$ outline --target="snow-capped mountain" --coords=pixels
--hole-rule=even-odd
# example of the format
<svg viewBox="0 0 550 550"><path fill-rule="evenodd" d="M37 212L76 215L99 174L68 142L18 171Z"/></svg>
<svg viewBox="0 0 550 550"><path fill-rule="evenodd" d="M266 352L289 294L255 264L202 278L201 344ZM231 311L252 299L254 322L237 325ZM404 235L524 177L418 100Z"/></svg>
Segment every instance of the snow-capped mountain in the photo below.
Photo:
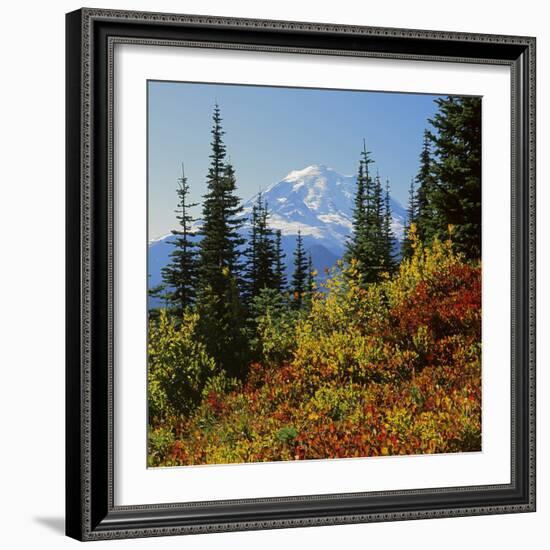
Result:
<svg viewBox="0 0 550 550"><path fill-rule="evenodd" d="M300 229L302 235L310 237L340 256L352 227L352 214L356 183L356 176L345 176L338 173L324 165L313 165L300 170L293 170L282 180L268 187L262 194L263 198L268 203L270 226L274 229L280 229L283 235L296 235ZM406 214L402 206L394 200L391 200L392 220L392 229L397 239L401 240ZM244 205L245 216L249 216L253 205L257 199L257 195L248 200Z"/></svg>
<svg viewBox="0 0 550 550"><path fill-rule="evenodd" d="M292 256L296 242L296 236L300 229L306 251L311 254L314 267L321 274L333 265L344 253L346 240L351 231L353 206L356 184L356 176L344 176L324 165L313 165L302 169L291 171L284 179L269 186L262 193L262 197L268 204L270 228L281 230L283 249L286 255L287 272L292 272ZM149 242L149 287L155 286L161 282L160 270L168 262L173 236L168 236ZM397 239L401 240L407 212L397 201L391 198L392 228ZM248 220L258 196L256 194L244 203L243 216L245 220L242 231L247 236L249 229Z"/></svg>

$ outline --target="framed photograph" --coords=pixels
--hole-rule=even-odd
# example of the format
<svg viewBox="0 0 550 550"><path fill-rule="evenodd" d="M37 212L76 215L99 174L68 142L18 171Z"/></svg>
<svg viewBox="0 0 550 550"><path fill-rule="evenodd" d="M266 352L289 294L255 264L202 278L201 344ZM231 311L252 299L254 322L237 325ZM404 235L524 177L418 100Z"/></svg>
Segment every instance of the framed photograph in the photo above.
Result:
<svg viewBox="0 0 550 550"><path fill-rule="evenodd" d="M67 14L67 411L66 532L79 541L535 511L535 38L87 9Z"/></svg>

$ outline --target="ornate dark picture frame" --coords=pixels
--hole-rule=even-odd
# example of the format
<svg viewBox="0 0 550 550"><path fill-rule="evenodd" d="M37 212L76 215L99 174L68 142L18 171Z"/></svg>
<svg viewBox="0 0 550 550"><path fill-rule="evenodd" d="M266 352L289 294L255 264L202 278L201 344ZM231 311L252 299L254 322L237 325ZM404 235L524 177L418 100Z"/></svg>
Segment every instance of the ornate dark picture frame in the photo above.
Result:
<svg viewBox="0 0 550 550"><path fill-rule="evenodd" d="M261 529L535 511L535 38L488 35L185 15L83 9L67 14L66 57L67 68L66 197L67 211L66 278L66 533L79 541L255 529ZM113 326L113 158L113 48L115 43L166 44L342 56L363 56L436 61L469 62L506 65L511 68L512 188L511 304L512 308L511 484L502 485L322 495L214 502L157 504L120 507L114 506L113 487Z"/></svg>

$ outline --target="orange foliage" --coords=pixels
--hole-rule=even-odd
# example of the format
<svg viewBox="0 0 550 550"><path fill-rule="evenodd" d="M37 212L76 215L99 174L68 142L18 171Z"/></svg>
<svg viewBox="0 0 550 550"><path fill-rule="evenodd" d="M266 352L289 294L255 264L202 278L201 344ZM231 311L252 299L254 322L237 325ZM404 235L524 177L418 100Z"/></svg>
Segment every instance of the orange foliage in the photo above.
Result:
<svg viewBox="0 0 550 550"><path fill-rule="evenodd" d="M329 292L315 297L310 314L296 324L296 348L291 359L284 364L267 366L257 363L251 365L247 379L240 387L227 392L210 391L190 417L170 426L172 442L155 465L172 465L361 457L406 454L463 452L481 450L481 268L464 262L450 250L450 245L435 243L433 250L418 249L410 262L406 261L395 278L366 290L359 287L348 274L329 282Z"/></svg>

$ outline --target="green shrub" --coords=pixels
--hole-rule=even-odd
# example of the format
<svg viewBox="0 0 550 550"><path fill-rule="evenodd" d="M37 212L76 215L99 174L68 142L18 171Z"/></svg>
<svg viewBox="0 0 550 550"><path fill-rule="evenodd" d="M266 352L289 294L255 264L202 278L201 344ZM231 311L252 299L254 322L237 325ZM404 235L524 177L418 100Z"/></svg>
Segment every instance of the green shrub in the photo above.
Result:
<svg viewBox="0 0 550 550"><path fill-rule="evenodd" d="M292 443L298 434L297 430L291 426L289 427L284 427L278 430L276 434L276 438L280 441L286 443Z"/></svg>
<svg viewBox="0 0 550 550"><path fill-rule="evenodd" d="M184 416L189 414L200 400L208 377L214 373L215 365L214 360L207 354L205 346L196 337L196 326L198 315L185 312L179 325L162 309L158 321L151 321L149 325L148 366L149 418L159 420L172 416Z"/></svg>
<svg viewBox="0 0 550 550"><path fill-rule="evenodd" d="M148 438L148 466L153 467L164 464L175 441L175 437L171 428L160 426L161 427L153 428L149 427Z"/></svg>
<svg viewBox="0 0 550 550"><path fill-rule="evenodd" d="M265 365L281 364L290 359L296 346L295 325L301 313L290 308L279 292L273 289L262 289L259 294L253 301L251 306L252 320L254 335L251 341L251 345L260 361Z"/></svg>

